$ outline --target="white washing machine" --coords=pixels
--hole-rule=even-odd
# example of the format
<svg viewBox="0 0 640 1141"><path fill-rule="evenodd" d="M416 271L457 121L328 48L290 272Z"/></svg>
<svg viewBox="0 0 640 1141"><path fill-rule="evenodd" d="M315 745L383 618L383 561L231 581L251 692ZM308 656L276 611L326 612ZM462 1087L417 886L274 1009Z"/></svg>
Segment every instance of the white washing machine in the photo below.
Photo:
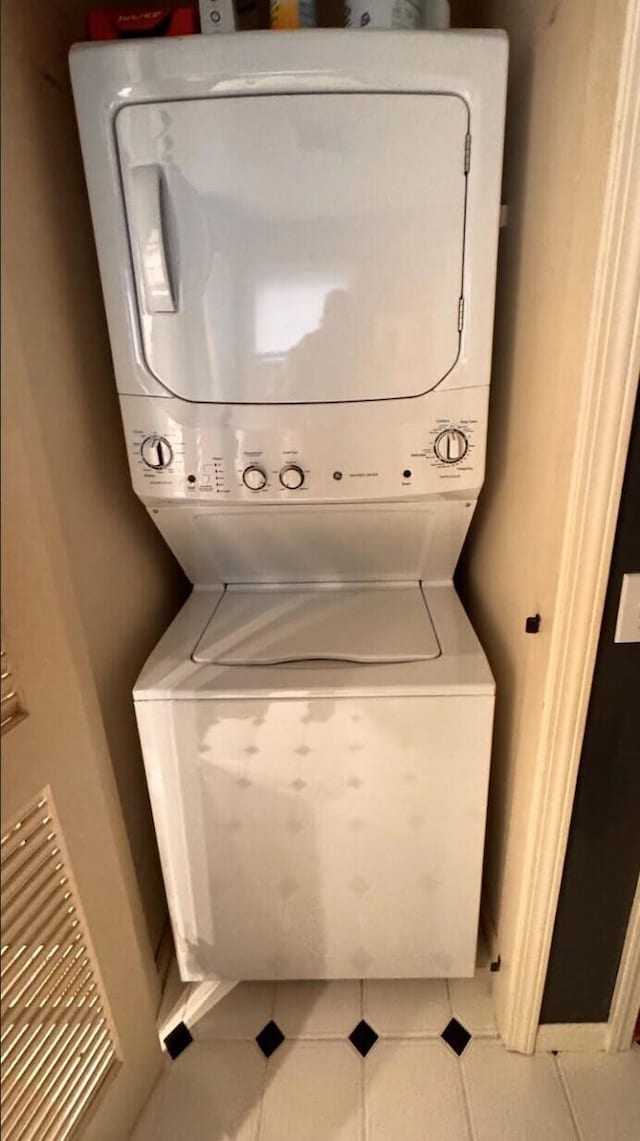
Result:
<svg viewBox="0 0 640 1141"><path fill-rule="evenodd" d="M507 56L506 38L496 33L335 32L254 33L78 46L72 52L72 76L133 486L195 586L192 595L148 661L136 685L134 699L182 978L463 977L474 970L494 697L492 676L451 580L483 480L491 347Z"/></svg>

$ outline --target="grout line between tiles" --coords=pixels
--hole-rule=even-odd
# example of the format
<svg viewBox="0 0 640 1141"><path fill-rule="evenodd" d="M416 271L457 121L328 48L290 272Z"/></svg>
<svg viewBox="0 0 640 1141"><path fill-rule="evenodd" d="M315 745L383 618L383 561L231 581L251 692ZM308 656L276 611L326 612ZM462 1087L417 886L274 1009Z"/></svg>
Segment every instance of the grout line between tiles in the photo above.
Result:
<svg viewBox="0 0 640 1141"><path fill-rule="evenodd" d="M477 1133L475 1128L467 1079L464 1063L464 1058L460 1057L459 1063L460 1080L465 1111L465 1116L467 1121L469 1136L472 1141L478 1141Z"/></svg>
<svg viewBox="0 0 640 1141"><path fill-rule="evenodd" d="M220 1034L208 1036L198 1036L194 1037L194 1041L200 1043L205 1044L237 1042L254 1042L256 1038L256 1034L251 1032L232 1034L233 1033L224 1034ZM260 1025L257 1032L262 1029Z"/></svg>
<svg viewBox="0 0 640 1141"><path fill-rule="evenodd" d="M360 1098L361 1112L360 1131L361 1141L367 1141L367 1136L368 1132L366 1116L366 1078L365 1065L366 1059L363 1058L360 1068Z"/></svg>
<svg viewBox="0 0 640 1141"><path fill-rule="evenodd" d="M416 1031L380 1032L373 1026L381 1042L407 1041L411 1042L430 1041L437 1041L441 1039L441 1031L435 1030ZM285 1034L285 1040L290 1043L297 1042L349 1042L349 1031L329 1031L300 1034ZM255 1042L255 1034L243 1034L241 1035L224 1035L198 1038L194 1041L205 1044L237 1042ZM473 1040L498 1041L498 1036L480 1033L472 1035Z"/></svg>
<svg viewBox="0 0 640 1141"><path fill-rule="evenodd" d="M575 1135L576 1141L582 1141L582 1133L580 1129L569 1085L561 1066L557 1055L552 1054L555 1072L559 1083L567 1103Z"/></svg>
<svg viewBox="0 0 640 1141"><path fill-rule="evenodd" d="M255 1141L260 1141L262 1130L265 1095L269 1081L270 1071L270 1059L265 1059L264 1073L262 1083L262 1088L259 1107L258 1108L256 1129L255 1132ZM277 998L277 980L272 980L272 992L270 1008L270 1019L275 1021L275 1017ZM256 1049L260 1048L256 1044Z"/></svg>
<svg viewBox="0 0 640 1141"><path fill-rule="evenodd" d="M359 1008L360 1020L364 1020L364 980L360 979L359 982Z"/></svg>
<svg viewBox="0 0 640 1141"><path fill-rule="evenodd" d="M257 1116L256 1128L254 1137L254 1141L260 1141L262 1129L265 1095L268 1083L269 1073L269 1061L267 1058L265 1062L261 1093Z"/></svg>
<svg viewBox="0 0 640 1141"><path fill-rule="evenodd" d="M373 1026L381 1042L391 1042L406 1041L410 1042L431 1041L436 1041L441 1039L441 1031L437 1030L390 1032L379 1031Z"/></svg>
<svg viewBox="0 0 640 1141"><path fill-rule="evenodd" d="M348 1043L350 1031L332 1032L318 1032L313 1033L297 1034L286 1034L285 1038L287 1042L317 1042L321 1043L342 1042Z"/></svg>
<svg viewBox="0 0 640 1141"><path fill-rule="evenodd" d="M449 1008L450 1017L454 1017L454 1013L453 1002L450 989L450 984L448 979L446 979L445 982L446 991Z"/></svg>
<svg viewBox="0 0 640 1141"><path fill-rule="evenodd" d="M437 1041L441 1039L442 1034L441 1030L434 1029L411 1031L406 1030L389 1032L379 1030L373 1026L379 1040L392 1042L405 1041L411 1042L432 1041ZM285 1033L286 1042L347 1042L349 1038L349 1031L345 1029L338 1031L322 1031L299 1033ZM223 1034L196 1038L195 1041L205 1044L209 1043L250 1042L255 1041L255 1034L251 1033L241 1034ZM499 1035L495 1032L482 1031L470 1032L473 1041L494 1042L499 1042Z"/></svg>

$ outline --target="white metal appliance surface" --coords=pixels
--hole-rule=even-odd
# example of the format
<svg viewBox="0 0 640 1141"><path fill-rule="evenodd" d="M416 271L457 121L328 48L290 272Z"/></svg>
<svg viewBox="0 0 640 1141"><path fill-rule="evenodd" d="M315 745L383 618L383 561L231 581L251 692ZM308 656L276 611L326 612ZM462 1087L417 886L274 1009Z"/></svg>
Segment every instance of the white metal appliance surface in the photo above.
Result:
<svg viewBox="0 0 640 1141"><path fill-rule="evenodd" d="M194 661L236 666L274 665L315 661L366 664L423 661L439 657L439 646L422 592L414 586L404 583L382 588L366 584L332 584L323 588L306 585L279 586L267 591L244 586L228 586L192 655Z"/></svg>
<svg viewBox="0 0 640 1141"><path fill-rule="evenodd" d="M115 367L134 487L190 576L197 582L298 580L450 578L483 480L498 227L507 53L505 36L495 33L358 33L316 30L312 33L259 33L76 46L71 69ZM297 556L311 535L306 511L288 515L297 554L290 560L278 513L269 517L273 552L263 555L264 505L307 505L343 505L358 539L336 553L335 528L320 524L311 567ZM385 530L372 534L361 506L379 502L422 505L426 518L407 527L404 511L388 511ZM238 531L221 509L246 506ZM433 527L433 512L442 499L453 501ZM424 559L416 550L423 531L431 531ZM406 556L389 564L391 547L402 547ZM366 571L353 555L366 544Z"/></svg>
<svg viewBox="0 0 640 1141"><path fill-rule="evenodd" d="M494 688L487 662L451 585L423 589L424 597L441 645L438 657L401 662L387 660L399 647L393 635L376 662L315 661L231 666L196 660L203 633L215 631L223 591L196 589L144 668L135 689L135 704L182 976L186 979L229 978L459 977L474 972ZM278 617L279 593L253 591L264 596L262 615ZM417 587L404 587L421 603L423 594ZM262 656L258 632L254 649Z"/></svg>
<svg viewBox="0 0 640 1141"><path fill-rule="evenodd" d="M142 347L148 370L175 396L200 402L245 404L328 403L416 396L435 387L454 366L459 350L458 308L462 278L466 183L463 162L469 115L464 99L456 95L401 95L328 92L156 102L123 107L114 121L139 308L143 314ZM372 175L382 139L386 160Z"/></svg>
<svg viewBox="0 0 640 1141"><path fill-rule="evenodd" d="M74 48L71 71L133 487L196 587L191 598L148 662L135 689L136 710L181 968L184 978L463 975L473 972L493 704L492 676L450 582L484 477L507 53L505 36L492 33L358 33L316 31L122 42Z"/></svg>

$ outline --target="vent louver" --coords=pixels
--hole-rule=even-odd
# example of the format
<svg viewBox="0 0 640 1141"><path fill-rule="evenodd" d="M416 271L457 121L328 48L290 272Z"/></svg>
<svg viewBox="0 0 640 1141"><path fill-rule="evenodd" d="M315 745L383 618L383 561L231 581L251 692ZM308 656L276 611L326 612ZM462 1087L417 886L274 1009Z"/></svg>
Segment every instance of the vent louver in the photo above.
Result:
<svg viewBox="0 0 640 1141"><path fill-rule="evenodd" d="M2 998L1 1065L2 1141L61 1141L75 1132L82 1117L112 1068L118 1064L106 1003L79 907L50 793L47 789L15 820L2 828L1 845L2 920L1 979Z"/></svg>
<svg viewBox="0 0 640 1141"><path fill-rule="evenodd" d="M18 689L14 673L9 662L3 639L0 654L1 672L0 693L1 726L2 732L14 725L26 714Z"/></svg>

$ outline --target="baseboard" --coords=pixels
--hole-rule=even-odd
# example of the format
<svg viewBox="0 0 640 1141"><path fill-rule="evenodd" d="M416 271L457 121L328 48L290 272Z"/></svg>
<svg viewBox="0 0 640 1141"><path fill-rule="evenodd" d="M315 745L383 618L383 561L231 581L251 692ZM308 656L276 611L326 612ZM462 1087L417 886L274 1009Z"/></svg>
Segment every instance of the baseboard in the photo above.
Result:
<svg viewBox="0 0 640 1141"><path fill-rule="evenodd" d="M186 1025L191 1028L211 1009L224 998L237 985L237 981L219 980L211 980L190 985L190 992L187 998L184 1019Z"/></svg>
<svg viewBox="0 0 640 1141"><path fill-rule="evenodd" d="M632 1041L640 1007L640 877L639 877L632 907L626 936L620 961L617 978L609 1014L607 1049L612 1052L628 1049Z"/></svg>
<svg viewBox="0 0 640 1141"><path fill-rule="evenodd" d="M183 982L180 978L175 957L172 956L157 1020L158 1033L162 1046L169 1033L182 1022L189 1030L214 1006L220 1001L238 984L234 981L213 980L197 983Z"/></svg>
<svg viewBox="0 0 640 1141"><path fill-rule="evenodd" d="M594 1023L543 1024L539 1026L536 1039L535 1052L565 1051L598 1051L606 1049L608 1024L605 1022Z"/></svg>

